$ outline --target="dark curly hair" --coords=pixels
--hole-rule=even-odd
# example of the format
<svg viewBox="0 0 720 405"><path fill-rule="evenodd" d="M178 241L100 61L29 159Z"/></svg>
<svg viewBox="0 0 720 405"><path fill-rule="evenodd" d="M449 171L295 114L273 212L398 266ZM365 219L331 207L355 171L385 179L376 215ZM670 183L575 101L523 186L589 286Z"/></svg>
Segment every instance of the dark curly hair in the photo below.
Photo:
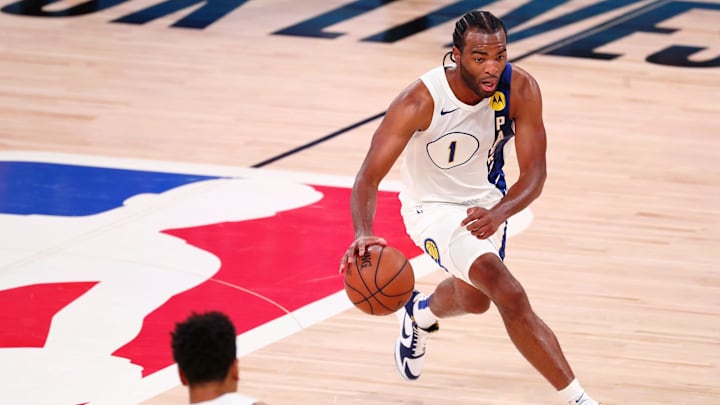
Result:
<svg viewBox="0 0 720 405"><path fill-rule="evenodd" d="M204 383L224 380L237 356L236 349L236 333L234 325L226 315L217 311L211 311L200 314L193 312L186 320L176 324L174 329L171 333L171 345L174 360L187 379L188 384Z"/></svg>
<svg viewBox="0 0 720 405"><path fill-rule="evenodd" d="M465 44L465 35L468 30L475 30L482 33L492 34L501 31L507 35L506 29L502 21L491 13L487 11L479 11L475 10L469 12L464 15L456 22L453 34L453 45L462 51Z"/></svg>
<svg viewBox="0 0 720 405"><path fill-rule="evenodd" d="M501 31L507 36L506 28L501 20L488 11L480 11L474 10L465 14L456 22L453 34L453 44L461 53L465 45L465 35L468 30L474 30L482 33L493 34ZM444 54L443 59L443 66L446 66L445 62L448 57L452 62L456 62L454 58L451 50Z"/></svg>

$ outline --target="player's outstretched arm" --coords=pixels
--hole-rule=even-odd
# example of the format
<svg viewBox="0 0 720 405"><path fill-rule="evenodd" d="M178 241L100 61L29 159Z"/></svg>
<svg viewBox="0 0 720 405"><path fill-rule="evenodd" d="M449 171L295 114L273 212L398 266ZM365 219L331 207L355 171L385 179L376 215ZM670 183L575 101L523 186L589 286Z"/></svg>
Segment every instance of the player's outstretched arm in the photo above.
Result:
<svg viewBox="0 0 720 405"><path fill-rule="evenodd" d="M423 83L418 80L408 87L393 100L372 138L370 146L363 162L356 176L351 195L351 211L355 233L355 239L345 253L341 261L340 268L341 273L356 254L364 254L366 247L375 244L386 244L385 240L373 235L373 222L376 209L378 188L381 181L387 174L397 160L412 136L418 130L426 129L429 125L432 118L433 103L431 95Z"/></svg>

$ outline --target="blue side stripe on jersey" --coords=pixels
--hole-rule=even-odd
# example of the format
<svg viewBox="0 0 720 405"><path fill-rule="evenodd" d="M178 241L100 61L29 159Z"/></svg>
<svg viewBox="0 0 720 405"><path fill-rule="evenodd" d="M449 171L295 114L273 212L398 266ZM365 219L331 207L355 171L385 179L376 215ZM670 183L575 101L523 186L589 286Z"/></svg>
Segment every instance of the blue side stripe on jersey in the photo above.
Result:
<svg viewBox="0 0 720 405"><path fill-rule="evenodd" d="M500 133L495 132L495 141L497 144L493 152L492 162L488 169L488 180L498 188L504 195L507 191L507 185L504 170L503 170L505 162L504 157L504 148L508 141L515 135L513 127L513 122L510 116L510 105L511 101L510 94L510 86L512 75L512 64L508 63L501 76L498 84L497 91L501 91L505 97L506 102L503 110L499 111L495 111L495 121L500 116L504 117L504 124L499 128L503 138L498 142ZM504 260L507 234L507 228L505 227L503 234L501 245L498 251L499 257Z"/></svg>
<svg viewBox="0 0 720 405"><path fill-rule="evenodd" d="M514 135L513 123L510 117L510 86L512 74L512 65L508 62L500 78L497 89L503 93L506 101L504 110L494 112L497 123L497 117L504 116L504 123L501 127L503 138L498 142L499 133L495 132L495 141L497 144L493 152L492 158L492 163L488 168L488 180L498 188L504 195L507 191L507 187L504 170L504 146Z"/></svg>

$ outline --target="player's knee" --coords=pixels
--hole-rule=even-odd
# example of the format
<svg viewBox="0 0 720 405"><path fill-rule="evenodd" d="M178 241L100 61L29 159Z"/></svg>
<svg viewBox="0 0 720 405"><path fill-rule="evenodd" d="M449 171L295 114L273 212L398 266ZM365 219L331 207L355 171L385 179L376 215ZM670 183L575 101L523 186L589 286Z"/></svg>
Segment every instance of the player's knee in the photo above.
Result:
<svg viewBox="0 0 720 405"><path fill-rule="evenodd" d="M493 255L482 255L474 262L470 272L470 278L477 288L486 293L490 300L495 303L501 313L505 316L522 317L531 312L530 307L526 293L521 284L516 280L498 257Z"/></svg>
<svg viewBox="0 0 720 405"><path fill-rule="evenodd" d="M498 284L498 280L502 277L502 273L506 271L503 264L497 256L490 254L484 254L476 259L471 266L469 273L469 277L474 286L488 295L492 296L495 288Z"/></svg>

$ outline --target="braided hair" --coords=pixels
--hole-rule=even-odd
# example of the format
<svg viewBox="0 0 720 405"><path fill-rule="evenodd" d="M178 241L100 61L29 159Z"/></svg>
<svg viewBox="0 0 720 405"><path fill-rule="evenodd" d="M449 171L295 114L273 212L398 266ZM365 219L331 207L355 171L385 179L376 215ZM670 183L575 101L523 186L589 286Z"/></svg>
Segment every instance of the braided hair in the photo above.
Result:
<svg viewBox="0 0 720 405"><path fill-rule="evenodd" d="M507 36L506 28L501 20L488 11L480 11L474 10L465 14L456 22L453 34L453 45L461 51L465 48L465 35L468 30L474 30L482 33L493 34L501 31ZM447 56L450 56L451 61L455 62L452 51L448 51L443 58L443 64Z"/></svg>

